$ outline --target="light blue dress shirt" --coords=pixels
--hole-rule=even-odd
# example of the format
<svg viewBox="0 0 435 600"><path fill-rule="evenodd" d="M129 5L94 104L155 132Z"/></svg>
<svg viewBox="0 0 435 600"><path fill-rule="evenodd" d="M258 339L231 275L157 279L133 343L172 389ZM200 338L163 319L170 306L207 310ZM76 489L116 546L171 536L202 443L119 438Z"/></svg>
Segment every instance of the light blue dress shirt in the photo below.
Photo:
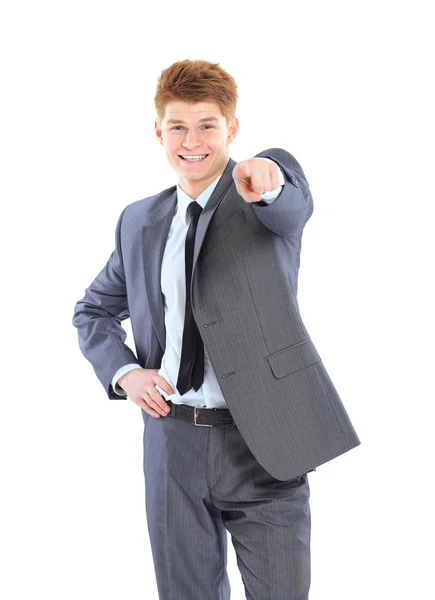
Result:
<svg viewBox="0 0 435 600"><path fill-rule="evenodd" d="M167 381L175 391L176 389L181 352L184 323L185 301L186 292L185 277L180 276L185 273L184 263L185 259L184 246L190 219L187 213L187 207L193 200L177 184L177 206L168 235L163 258L161 280L164 301L166 336L166 347L158 374ZM220 389L205 348L204 349L204 380L202 386L196 391L192 388L182 396L177 393L170 395L157 385L155 387L166 400L170 399L173 403L186 404L193 406L216 408L228 408ZM117 370L112 379L111 383L115 393L121 396L127 396L126 392L116 383L120 377L132 369L142 367L136 363L129 363ZM282 171L277 164L280 185L274 190L266 192L260 198L270 205L279 195L285 182ZM204 208L220 178L222 173L195 200ZM270 158L257 157L273 162Z"/></svg>

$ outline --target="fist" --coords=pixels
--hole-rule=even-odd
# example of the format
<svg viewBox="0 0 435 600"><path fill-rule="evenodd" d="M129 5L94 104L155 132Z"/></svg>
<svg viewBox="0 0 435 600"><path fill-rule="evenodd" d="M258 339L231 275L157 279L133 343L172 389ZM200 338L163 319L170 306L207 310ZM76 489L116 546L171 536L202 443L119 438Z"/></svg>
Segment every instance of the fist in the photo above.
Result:
<svg viewBox="0 0 435 600"><path fill-rule="evenodd" d="M232 172L237 191L247 203L257 202L261 200L261 194L274 190L279 186L279 168L277 164L264 159L255 157L238 163Z"/></svg>

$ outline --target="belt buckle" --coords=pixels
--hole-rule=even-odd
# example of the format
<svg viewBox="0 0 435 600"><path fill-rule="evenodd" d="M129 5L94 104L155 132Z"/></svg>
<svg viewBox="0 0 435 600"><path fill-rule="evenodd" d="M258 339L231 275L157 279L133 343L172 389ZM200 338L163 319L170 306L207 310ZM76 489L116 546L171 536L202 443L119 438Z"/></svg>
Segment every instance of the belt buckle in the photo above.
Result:
<svg viewBox="0 0 435 600"><path fill-rule="evenodd" d="M201 424L197 423L197 409L201 407L194 406L194 425L196 426L213 427L213 425L209 424Z"/></svg>

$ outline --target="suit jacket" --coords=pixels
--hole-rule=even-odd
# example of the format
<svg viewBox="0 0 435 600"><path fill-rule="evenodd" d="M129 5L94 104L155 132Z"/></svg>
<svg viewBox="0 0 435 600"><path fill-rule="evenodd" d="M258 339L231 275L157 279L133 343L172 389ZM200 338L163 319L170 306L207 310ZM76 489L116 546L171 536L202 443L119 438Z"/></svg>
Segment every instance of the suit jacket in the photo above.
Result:
<svg viewBox="0 0 435 600"><path fill-rule="evenodd" d="M190 290L194 317L224 398L240 432L256 459L277 480L287 480L309 471L357 446L361 443L330 377L301 318L297 300L297 282L303 228L313 212L313 200L302 168L293 156L283 149L272 148L255 155L272 159L283 171L285 184L278 198L270 204L264 202L246 203L236 190L232 172L237 163L231 158L199 218L196 234ZM119 400L124 398L114 392L111 382L114 373L124 364L137 362L144 368L159 369L166 344L163 299L160 284L160 269L167 236L176 206L176 185L158 194L132 203L124 208L116 225L115 248L106 265L85 292L84 298L76 303L73 319L82 353L91 363L109 398ZM137 357L125 343L126 333L120 323L129 316L131 321Z"/></svg>

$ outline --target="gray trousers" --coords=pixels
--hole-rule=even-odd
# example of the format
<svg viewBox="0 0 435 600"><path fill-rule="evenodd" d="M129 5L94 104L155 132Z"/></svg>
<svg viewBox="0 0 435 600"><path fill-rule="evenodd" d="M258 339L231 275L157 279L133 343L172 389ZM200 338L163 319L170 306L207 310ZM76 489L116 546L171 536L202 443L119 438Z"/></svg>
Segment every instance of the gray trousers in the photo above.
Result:
<svg viewBox="0 0 435 600"><path fill-rule="evenodd" d="M155 418L142 411L144 422L144 473L147 523L159 596L159 600L230 600L230 586L227 570L227 531L230 532L247 600L308 600L311 575L310 563L311 513L309 503L310 491L307 473L287 481L276 480L257 461L247 446L235 424L216 427L200 427L170 416Z"/></svg>

